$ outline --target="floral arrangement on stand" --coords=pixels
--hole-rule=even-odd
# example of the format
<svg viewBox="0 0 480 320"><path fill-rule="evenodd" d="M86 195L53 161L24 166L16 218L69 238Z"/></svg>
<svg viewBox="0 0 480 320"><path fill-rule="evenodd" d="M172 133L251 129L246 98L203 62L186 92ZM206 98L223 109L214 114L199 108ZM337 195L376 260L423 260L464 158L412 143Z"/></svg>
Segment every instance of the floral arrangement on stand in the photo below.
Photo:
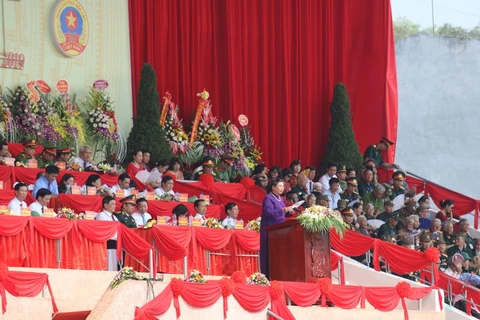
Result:
<svg viewBox="0 0 480 320"><path fill-rule="evenodd" d="M207 282L207 281L201 272L198 270L192 269L189 276L186 280L185 278L185 282L205 283Z"/></svg>
<svg viewBox="0 0 480 320"><path fill-rule="evenodd" d="M241 143L245 157L245 161L249 170L253 171L256 165L262 162L262 153L259 146L255 144L254 140L250 133L250 127L245 125L240 130L240 135Z"/></svg>
<svg viewBox="0 0 480 320"><path fill-rule="evenodd" d="M37 111L37 105L25 88L21 86L19 86L13 91L9 90L10 94L7 98L8 103L8 107L7 111L11 113L12 118L15 124L14 127L8 128L6 129L9 130L16 131L18 141L20 141L36 139L37 133L40 132L41 125L36 113Z"/></svg>
<svg viewBox="0 0 480 320"><path fill-rule="evenodd" d="M59 132L62 137L62 141L55 146L60 149L76 146L78 144L85 144L85 139L82 119L76 101L76 97L74 94L71 98L68 93L56 96L52 100L51 104L53 109L57 115L57 119L55 123L55 127Z"/></svg>
<svg viewBox="0 0 480 320"><path fill-rule="evenodd" d="M252 274L247 278L247 284L251 285L268 286L271 284L269 282L265 275L259 272L256 272Z"/></svg>
<svg viewBox="0 0 480 320"><path fill-rule="evenodd" d="M139 274L138 272L134 271L132 267L124 267L114 278L114 279L110 284L110 289L114 289L116 287L121 283L126 280L130 279L139 280L147 280L147 278Z"/></svg>
<svg viewBox="0 0 480 320"><path fill-rule="evenodd" d="M187 153L190 148L189 147L188 135L185 131L183 127L182 120L178 116L179 107L175 105L169 92L166 92L164 98L164 105L162 110L161 121L166 134L166 138L170 145L170 149L176 157L179 153L183 154Z"/></svg>
<svg viewBox="0 0 480 320"><path fill-rule="evenodd" d="M256 220L252 220L248 222L244 228L245 230L249 230L253 231L260 232L260 222Z"/></svg>
<svg viewBox="0 0 480 320"><path fill-rule="evenodd" d="M341 237L345 233L346 227L344 223L340 213L329 208L322 206L315 205L311 207L304 210L296 219L297 219L306 231L313 233L325 233L330 231L333 227Z"/></svg>
<svg viewBox="0 0 480 320"><path fill-rule="evenodd" d="M92 88L91 88L86 100L85 105L87 113L87 130L92 138L97 141L108 142L117 142L118 138L118 131L117 124L113 107L113 103L107 93L103 91L98 91Z"/></svg>
<svg viewBox="0 0 480 320"><path fill-rule="evenodd" d="M113 170L112 166L111 166L107 163L101 163L97 165L98 169L106 173L111 172Z"/></svg>
<svg viewBox="0 0 480 320"><path fill-rule="evenodd" d="M223 226L219 223L217 219L210 217L205 220L204 226L208 228L224 229L223 228Z"/></svg>
<svg viewBox="0 0 480 320"><path fill-rule="evenodd" d="M64 208L59 209L58 213L56 217L59 218L65 218L71 220L76 220L85 219L85 214L83 213L76 214L73 209L68 208L64 207Z"/></svg>

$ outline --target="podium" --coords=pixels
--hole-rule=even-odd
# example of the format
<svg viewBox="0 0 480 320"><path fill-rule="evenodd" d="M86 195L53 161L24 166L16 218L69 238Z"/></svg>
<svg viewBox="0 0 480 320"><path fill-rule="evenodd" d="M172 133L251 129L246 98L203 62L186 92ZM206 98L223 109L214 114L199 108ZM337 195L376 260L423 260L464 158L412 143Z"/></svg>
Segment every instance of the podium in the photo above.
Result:
<svg viewBox="0 0 480 320"><path fill-rule="evenodd" d="M292 219L278 224L266 227L268 238L269 280L308 282L314 283L320 278L327 277L331 278L329 233L311 233L305 230L296 219Z"/></svg>

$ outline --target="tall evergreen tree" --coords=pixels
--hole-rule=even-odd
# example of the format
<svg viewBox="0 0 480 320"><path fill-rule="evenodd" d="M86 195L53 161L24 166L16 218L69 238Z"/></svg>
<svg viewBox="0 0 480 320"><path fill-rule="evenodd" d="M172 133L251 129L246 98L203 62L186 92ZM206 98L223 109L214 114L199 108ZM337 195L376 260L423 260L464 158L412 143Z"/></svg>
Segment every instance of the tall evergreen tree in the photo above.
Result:
<svg viewBox="0 0 480 320"><path fill-rule="evenodd" d="M128 154L125 162L130 161L132 151L138 149L144 149L149 150L153 161L164 160L170 159L173 155L170 150L169 145L165 137L165 132L160 123L159 95L156 89L156 74L153 67L147 63L142 67L140 84L137 102L137 117L133 120L134 124L127 141L127 146Z"/></svg>
<svg viewBox="0 0 480 320"><path fill-rule="evenodd" d="M321 172L324 172L326 167L329 162L335 162L340 166L344 165L348 168L358 169L362 166L363 162L362 154L359 151L359 147L355 139L350 113L350 104L346 88L342 83L339 83L335 86L333 99L330 106L331 120L329 135L329 139L327 144L325 153L321 163Z"/></svg>

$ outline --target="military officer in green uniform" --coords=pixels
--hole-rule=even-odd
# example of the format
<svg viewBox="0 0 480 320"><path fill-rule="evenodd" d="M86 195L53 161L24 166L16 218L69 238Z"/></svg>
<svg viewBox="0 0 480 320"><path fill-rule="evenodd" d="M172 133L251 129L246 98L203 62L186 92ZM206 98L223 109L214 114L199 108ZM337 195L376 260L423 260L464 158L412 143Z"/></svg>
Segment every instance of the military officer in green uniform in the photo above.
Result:
<svg viewBox="0 0 480 320"><path fill-rule="evenodd" d="M357 192L355 191L358 185L355 177L350 177L346 179L345 184L346 182L346 187L342 193L340 194L341 199L347 200L347 204L360 198Z"/></svg>
<svg viewBox="0 0 480 320"><path fill-rule="evenodd" d="M55 148L43 148L43 150L41 154L36 157L37 163L37 167L40 168L45 168L50 165L54 165L54 158L56 154L56 152Z"/></svg>
<svg viewBox="0 0 480 320"><path fill-rule="evenodd" d="M355 229L353 222L354 218L353 217L354 214L351 208L346 208L342 210L341 211L342 218L347 229L354 231Z"/></svg>
<svg viewBox="0 0 480 320"><path fill-rule="evenodd" d="M342 191L345 191L347 187L346 177L347 179L346 170L347 172L346 166L340 166L336 174L340 182L340 187Z"/></svg>
<svg viewBox="0 0 480 320"><path fill-rule="evenodd" d="M388 222L388 217L389 213L393 212L394 205L393 202L389 201L385 201L387 202L384 202L384 211L378 215L376 219L383 220L381 221Z"/></svg>
<svg viewBox="0 0 480 320"><path fill-rule="evenodd" d="M448 256L446 253L446 243L442 237L435 242L435 248L436 246L438 250L439 249L441 255L438 263L438 267L440 271L444 272L448 267Z"/></svg>
<svg viewBox="0 0 480 320"><path fill-rule="evenodd" d="M396 228L395 228L399 220L398 210L394 212L390 213L388 216L388 221L382 225L380 227L377 232L377 234L378 238L382 239L383 235L384 236L391 239L396 239Z"/></svg>
<svg viewBox="0 0 480 320"><path fill-rule="evenodd" d="M376 212L374 215L376 216L379 213L383 212L384 210L383 196L385 191L385 187L383 185L379 184L374 187L373 191L365 194L362 198L363 204L365 205L369 203L373 205Z"/></svg>
<svg viewBox="0 0 480 320"><path fill-rule="evenodd" d="M233 159L229 157L223 157L223 155L218 165L215 170L216 177L218 181L227 183L234 182L235 178L232 173L232 169Z"/></svg>
<svg viewBox="0 0 480 320"><path fill-rule="evenodd" d="M395 199L397 196L406 194L405 193L405 189L403 187L403 183L405 180L405 175L402 171L398 171L393 174L392 178L393 178L392 194L390 197L391 200Z"/></svg>
<svg viewBox="0 0 480 320"><path fill-rule="evenodd" d="M35 159L34 154L35 154L36 146L36 142L35 140L31 140L23 143L24 148L24 152L23 152L19 154L18 155L15 160L15 165L18 166L27 166L28 164L28 160Z"/></svg>
<svg viewBox="0 0 480 320"><path fill-rule="evenodd" d="M130 195L120 200L121 204L122 204L120 212L114 214L115 216L118 220L120 222L129 228L137 228L137 226L134 219L132 215L136 207L136 196L134 195Z"/></svg>
<svg viewBox="0 0 480 320"><path fill-rule="evenodd" d="M364 159L365 163L368 159L371 159L375 162L377 166L381 165L386 168L388 169L393 168L398 168L399 166L395 164L385 163L382 156L381 152L386 150L395 143L384 137L382 137L382 138L378 144L374 145L370 145L366 150L364 154Z"/></svg>
<svg viewBox="0 0 480 320"><path fill-rule="evenodd" d="M199 180L201 175L204 174L208 174L213 176L215 181L217 181L216 176L216 175L213 170L214 168L214 163L213 158L210 157L210 156L206 156L203 158L202 165L202 170L198 171L195 175L193 179L198 181Z"/></svg>

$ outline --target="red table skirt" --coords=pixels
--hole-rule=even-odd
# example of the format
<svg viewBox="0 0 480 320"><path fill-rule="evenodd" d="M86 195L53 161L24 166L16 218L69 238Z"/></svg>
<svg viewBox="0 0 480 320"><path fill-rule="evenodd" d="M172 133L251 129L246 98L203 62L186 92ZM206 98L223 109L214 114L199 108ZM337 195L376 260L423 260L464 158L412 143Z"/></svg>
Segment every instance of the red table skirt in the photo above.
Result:
<svg viewBox="0 0 480 320"><path fill-rule="evenodd" d="M223 249L215 251L210 251L210 267L207 273L207 250L197 242L195 252L193 241L189 242L187 250L187 271L194 269L200 270L203 274L218 275L231 275L234 271L241 270L248 274L259 271L258 260L258 251L247 251L235 243L233 237ZM159 253L158 260L157 272L179 274L183 274L184 263L183 259L174 260L170 262L166 257ZM135 232L148 243L154 244L152 229L136 229ZM124 265L133 267L134 270L147 271L138 261L127 255L125 259ZM140 262L148 267L149 260L146 258ZM232 257L232 251L235 245L236 257ZM215 255L215 253L227 254L230 256L223 256ZM244 257L241 255L255 255L255 257ZM209 229L208 232L216 232L221 231ZM179 227L170 227L174 229ZM178 267L177 269L174 264Z"/></svg>

